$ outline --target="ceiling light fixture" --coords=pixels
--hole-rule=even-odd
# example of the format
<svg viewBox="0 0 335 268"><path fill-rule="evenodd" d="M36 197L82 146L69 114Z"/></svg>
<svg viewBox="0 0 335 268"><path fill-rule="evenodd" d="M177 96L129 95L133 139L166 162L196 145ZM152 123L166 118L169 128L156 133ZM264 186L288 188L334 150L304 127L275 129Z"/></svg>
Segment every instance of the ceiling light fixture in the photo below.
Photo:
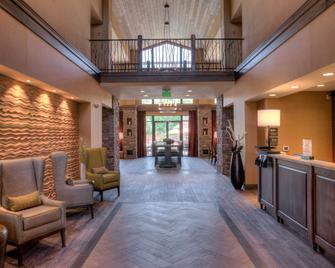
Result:
<svg viewBox="0 0 335 268"><path fill-rule="evenodd" d="M188 90L189 93L192 93L192 90Z"/></svg>
<svg viewBox="0 0 335 268"><path fill-rule="evenodd" d="M145 91L143 90L140 91L141 93L145 93Z"/></svg>
<svg viewBox="0 0 335 268"><path fill-rule="evenodd" d="M188 97L191 95L187 94L184 96Z"/></svg>
<svg viewBox="0 0 335 268"><path fill-rule="evenodd" d="M321 88L326 86L323 84L319 84L318 83L317 87Z"/></svg>
<svg viewBox="0 0 335 268"><path fill-rule="evenodd" d="M145 93L144 97L148 97L147 93L146 95Z"/></svg>
<svg viewBox="0 0 335 268"><path fill-rule="evenodd" d="M274 94L269 94L269 97L276 97L278 95Z"/></svg>
<svg viewBox="0 0 335 268"><path fill-rule="evenodd" d="M291 86L292 89L299 89L299 86L295 85Z"/></svg>
<svg viewBox="0 0 335 268"><path fill-rule="evenodd" d="M72 101L74 98L75 97L71 97Z"/></svg>
<svg viewBox="0 0 335 268"><path fill-rule="evenodd" d="M326 77L334 76L334 73L332 72L327 72L329 73L324 73L323 76Z"/></svg>
<svg viewBox="0 0 335 268"><path fill-rule="evenodd" d="M29 80L26 80L27 83L31 83L32 81L28 79Z"/></svg>

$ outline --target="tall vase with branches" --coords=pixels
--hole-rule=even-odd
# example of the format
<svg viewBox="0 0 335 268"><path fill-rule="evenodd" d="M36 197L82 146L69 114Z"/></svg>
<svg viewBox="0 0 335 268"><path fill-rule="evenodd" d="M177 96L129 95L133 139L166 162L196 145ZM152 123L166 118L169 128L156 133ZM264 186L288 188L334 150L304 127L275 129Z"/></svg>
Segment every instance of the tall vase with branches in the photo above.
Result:
<svg viewBox="0 0 335 268"><path fill-rule="evenodd" d="M244 146L244 141L246 134L246 133L242 135L236 135L236 134L233 128L232 123L229 119L228 121L228 125L226 128L226 132L228 136L232 143L232 147L231 150L232 152L230 170L230 176L231 182L233 186L236 190L240 190L244 184L245 182L245 175L241 154L242 151Z"/></svg>
<svg viewBox="0 0 335 268"><path fill-rule="evenodd" d="M80 167L80 176L81 180L85 180L86 178L86 149L85 151L86 146L84 141L82 137L81 137L79 141L79 149Z"/></svg>

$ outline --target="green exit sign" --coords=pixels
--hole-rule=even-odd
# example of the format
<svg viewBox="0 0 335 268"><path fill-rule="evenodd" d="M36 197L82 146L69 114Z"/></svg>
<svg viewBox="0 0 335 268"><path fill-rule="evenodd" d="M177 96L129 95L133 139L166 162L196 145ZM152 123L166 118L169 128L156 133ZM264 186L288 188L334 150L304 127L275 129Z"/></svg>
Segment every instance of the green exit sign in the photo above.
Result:
<svg viewBox="0 0 335 268"><path fill-rule="evenodd" d="M170 89L163 89L162 92L162 97L171 97L171 93Z"/></svg>

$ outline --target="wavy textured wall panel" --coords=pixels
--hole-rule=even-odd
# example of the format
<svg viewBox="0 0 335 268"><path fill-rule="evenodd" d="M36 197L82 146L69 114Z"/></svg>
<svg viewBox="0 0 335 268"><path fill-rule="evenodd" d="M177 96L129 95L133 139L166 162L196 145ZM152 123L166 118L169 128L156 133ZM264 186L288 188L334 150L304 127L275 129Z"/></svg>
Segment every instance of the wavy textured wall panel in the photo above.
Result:
<svg viewBox="0 0 335 268"><path fill-rule="evenodd" d="M78 103L64 98L59 95L44 91L33 86L25 84L4 76L0 76L0 159L11 159L35 156L40 156L46 160L46 166L44 182L44 188L45 194L52 198L56 197L55 195L51 164L50 153L54 151L63 151L67 152L69 159L67 169L67 177L79 178L79 156L78 152L79 148L79 108Z"/></svg>

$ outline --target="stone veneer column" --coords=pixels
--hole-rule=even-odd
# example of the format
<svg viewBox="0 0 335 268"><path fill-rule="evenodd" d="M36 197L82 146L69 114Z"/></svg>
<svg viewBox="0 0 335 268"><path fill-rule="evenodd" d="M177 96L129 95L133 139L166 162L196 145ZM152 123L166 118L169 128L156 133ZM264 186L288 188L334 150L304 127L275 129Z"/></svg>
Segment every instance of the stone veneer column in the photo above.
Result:
<svg viewBox="0 0 335 268"><path fill-rule="evenodd" d="M124 107L123 110L123 119L124 147L124 158L127 159L133 159L137 158L137 111L136 106L130 106L128 107Z"/></svg>
<svg viewBox="0 0 335 268"><path fill-rule="evenodd" d="M223 101L223 95L219 96L217 99L217 170L225 175L229 176L231 157L231 151L232 143L228 135L225 130L228 125L228 119L233 123L233 106L227 107L222 107Z"/></svg>
<svg viewBox="0 0 335 268"><path fill-rule="evenodd" d="M120 110L119 103L118 99L113 96L113 112L114 110L113 116L113 120L114 122L113 127L114 125L113 130L114 137L113 135L114 143L114 155L113 164L114 170L119 170L120 150L119 131L120 133L119 120L119 112Z"/></svg>
<svg viewBox="0 0 335 268"><path fill-rule="evenodd" d="M115 170L119 170L119 134L118 136L119 130L119 104L117 99L113 98L113 109L102 107L102 145L107 148L107 161L106 165L108 169Z"/></svg>
<svg viewBox="0 0 335 268"><path fill-rule="evenodd" d="M198 153L199 157L208 157L212 139L212 111L211 107L205 106L199 106L198 109Z"/></svg>

